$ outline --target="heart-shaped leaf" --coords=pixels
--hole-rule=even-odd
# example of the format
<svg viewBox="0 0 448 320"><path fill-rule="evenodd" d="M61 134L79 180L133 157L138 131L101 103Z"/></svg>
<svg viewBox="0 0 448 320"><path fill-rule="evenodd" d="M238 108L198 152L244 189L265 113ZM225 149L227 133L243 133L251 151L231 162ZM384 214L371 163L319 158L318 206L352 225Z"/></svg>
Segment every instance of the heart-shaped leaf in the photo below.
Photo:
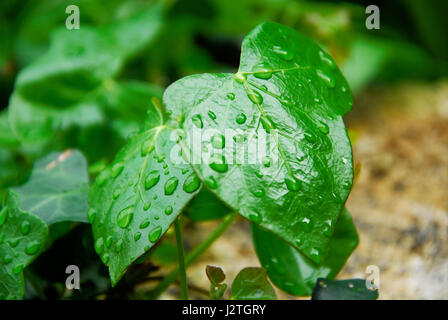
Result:
<svg viewBox="0 0 448 320"><path fill-rule="evenodd" d="M320 263L351 187L353 175L351 147L341 115L351 109L352 97L346 81L330 57L316 45L293 29L273 23L264 23L255 28L243 41L240 68L237 74L206 74L189 76L174 83L165 91L164 100L168 113L187 132L183 144L189 161L210 190L234 210L253 222L270 231L297 248L316 263Z"/></svg>
<svg viewBox="0 0 448 320"><path fill-rule="evenodd" d="M269 282L267 278L266 270L262 268L248 267L240 271L234 280L232 284L232 290L231 300L274 300L277 298L274 290L272 286Z"/></svg>
<svg viewBox="0 0 448 320"><path fill-rule="evenodd" d="M256 251L262 266L266 268L268 275L271 280L277 287L290 294L301 296L310 296L318 278L334 278L342 268L346 261L358 244L359 240L357 232L352 220L347 210L344 209L336 224L334 233L330 241L329 246L321 264L317 265L302 254L296 249L285 242L273 234L253 224L252 229L253 239Z"/></svg>
<svg viewBox="0 0 448 320"><path fill-rule="evenodd" d="M175 131L164 125L160 125L136 136L121 150L111 165L99 174L91 191L90 198L89 220L92 224L95 243L95 250L101 256L102 260L109 268L112 284L116 284L127 267L140 256L150 249L161 237L167 230L189 201L200 190L201 184L189 165L185 164L180 155L180 148L176 148L177 144ZM174 162L175 157L179 157L178 161Z"/></svg>
<svg viewBox="0 0 448 320"><path fill-rule="evenodd" d="M31 263L43 250L48 238L48 229L46 224L38 217L30 213L20 210L18 197L15 192L9 191L7 197L0 208L0 299L22 299L24 292L24 286L23 269Z"/></svg>
<svg viewBox="0 0 448 320"><path fill-rule="evenodd" d="M88 185L89 179L87 169L87 163L83 155L78 150L69 150L62 153L52 153L37 161L35 164L28 182L21 186L13 189L18 193L20 202L21 209L31 212L44 220L48 225L62 221L87 222L88 198Z"/></svg>

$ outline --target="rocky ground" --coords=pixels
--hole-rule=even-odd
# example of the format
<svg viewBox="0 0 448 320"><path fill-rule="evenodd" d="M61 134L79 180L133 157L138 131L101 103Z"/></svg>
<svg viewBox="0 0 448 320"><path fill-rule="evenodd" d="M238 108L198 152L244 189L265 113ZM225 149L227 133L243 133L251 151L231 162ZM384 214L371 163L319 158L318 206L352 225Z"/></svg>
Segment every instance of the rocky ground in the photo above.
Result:
<svg viewBox="0 0 448 320"><path fill-rule="evenodd" d="M360 165L361 171L346 205L352 214L360 235L360 244L337 278L366 277L365 269L369 265L377 265L380 270L380 299L448 299L448 81L428 84L411 83L371 88L357 98L354 109L345 119L352 136L355 164ZM193 298L204 298L203 292L208 290L208 281L205 275L205 266L209 264L221 266L225 270L229 283L243 267L260 265L252 246L248 224L241 218L188 270L189 281L195 286L191 292ZM218 224L213 221L192 226L186 230L185 239L194 239L185 246L191 246L209 233ZM175 285L163 298L171 298L177 295L179 289ZM279 299L292 299L296 298L279 292Z"/></svg>

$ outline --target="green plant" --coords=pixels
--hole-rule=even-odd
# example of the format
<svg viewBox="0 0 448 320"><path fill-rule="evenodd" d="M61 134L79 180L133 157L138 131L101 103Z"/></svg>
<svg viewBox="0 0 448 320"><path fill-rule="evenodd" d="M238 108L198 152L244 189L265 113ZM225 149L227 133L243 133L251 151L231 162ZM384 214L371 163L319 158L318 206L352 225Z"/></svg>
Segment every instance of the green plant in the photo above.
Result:
<svg viewBox="0 0 448 320"><path fill-rule="evenodd" d="M17 138L28 155L40 155L48 150L75 147L83 151L70 150L61 154L51 153L36 162L27 183L6 193L0 213L0 298L21 298L24 294L23 269L44 250L78 224L87 221L92 225L94 249L108 269L112 287L105 292L109 295L120 294L120 287L129 295L128 287L144 279L152 266L149 262L173 224L179 265L161 280L154 289L138 297L156 298L179 277L183 299L189 297L185 269L218 238L238 214L251 222L256 252L264 268L243 269L232 284L232 299L272 299L275 294L265 275L279 288L291 294L310 296L318 278L334 278L358 243L358 237L349 213L343 208L353 181L352 152L342 116L351 109L353 101L349 86L331 57L310 40L294 30L276 23L263 23L251 31L243 40L240 66L236 73L199 74L183 78L170 85L161 97L161 89L142 83L116 79L123 65L153 40L159 27L160 6L154 6L133 19L113 26L81 29L82 35L71 36L63 29L55 33L48 52L20 72L10 101L8 116L11 126L3 139L15 144ZM201 221L220 218L224 221L203 243L185 255L182 238L183 213L192 220ZM278 157L263 155L260 162L252 163L245 158L239 159L241 152L250 159L256 152L237 149L244 143L261 140L265 134L272 136L269 147ZM222 271L208 267L207 274L211 282L211 299L221 299L226 288ZM206 147L200 144L199 153L212 151L208 162L197 162L198 150L190 135L196 130L213 130ZM229 129L238 133L229 140L224 131ZM39 286L31 274L29 278L37 294ZM89 187L89 177L96 180ZM126 274L127 269L140 270ZM86 244L93 240L86 235ZM226 153L230 145L233 152Z"/></svg>

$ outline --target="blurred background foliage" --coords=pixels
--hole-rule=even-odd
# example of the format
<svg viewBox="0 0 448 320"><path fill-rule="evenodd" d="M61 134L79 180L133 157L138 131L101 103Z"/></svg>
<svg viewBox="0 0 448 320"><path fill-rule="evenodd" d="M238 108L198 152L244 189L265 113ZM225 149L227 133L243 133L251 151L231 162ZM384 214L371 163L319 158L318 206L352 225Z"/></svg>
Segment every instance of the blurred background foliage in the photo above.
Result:
<svg viewBox="0 0 448 320"><path fill-rule="evenodd" d="M291 27L309 36L333 56L347 79L355 96L374 83L386 83L409 79L432 81L448 75L448 18L448 2L443 0L343 1L267 0L176 0L157 1L129 0L2 0L0 4L0 199L7 188L20 184L26 180L34 160L50 151L73 147L81 150L87 158L91 175L95 175L111 160L130 134L144 126L144 107L139 102L161 97L164 88L179 78L195 73L214 72L235 72L239 62L241 40L246 33L262 21L275 21ZM106 124L87 126L68 126L43 144L36 145L24 143L12 128L8 107L18 74L48 51L54 31L64 28L67 15L64 10L72 3L80 7L81 29L90 26L97 28L116 25L125 22L157 5L162 9L156 15L160 24L152 32L153 36L125 62L114 79L115 83L127 82L97 103L108 106L107 113L115 113ZM64 275L56 276L41 262L72 241L69 235L37 260L33 267L40 276L27 275L34 282L63 281ZM381 30L367 30L365 7L375 3L380 9ZM79 251L91 250L90 229L86 226L78 226L76 237L85 239L77 246L84 246ZM106 273L102 270L103 277L93 277L92 291L85 296L108 287ZM81 258L94 274L103 267L92 253ZM62 287L53 287L53 293L32 292L31 296L56 296L64 294ZM53 270L61 270L58 265L68 265L64 259L59 259ZM159 260L170 260L162 255ZM143 277L136 271L135 277ZM59 226L53 228L57 234Z"/></svg>

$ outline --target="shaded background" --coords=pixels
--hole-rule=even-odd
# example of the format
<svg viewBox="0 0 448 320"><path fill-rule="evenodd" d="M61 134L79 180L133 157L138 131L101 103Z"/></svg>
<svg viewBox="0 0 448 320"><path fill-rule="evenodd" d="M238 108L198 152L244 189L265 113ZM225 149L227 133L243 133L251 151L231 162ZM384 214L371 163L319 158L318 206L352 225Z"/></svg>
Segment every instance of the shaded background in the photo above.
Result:
<svg viewBox="0 0 448 320"><path fill-rule="evenodd" d="M190 74L206 72L234 72L238 66L241 41L244 35L260 22L274 21L290 26L307 35L331 53L349 82L355 97L354 109L345 119L352 140L357 177L347 204L360 234L360 244L339 277L365 277L365 267L376 264L381 270L381 285L380 298L448 298L448 82L446 78L448 71L448 2L431 0L360 1L228 0L164 1L167 9L162 28L155 41L123 68L120 78L141 80L164 88L177 79ZM124 20L151 5L154 1L118 0L61 1L54 0L14 1L3 0L0 5L0 115L0 130L7 129L7 107L17 73L47 50L51 32L65 24L65 7L76 3L80 8L82 25L105 25ZM197 288L198 298L203 297L200 292L209 288L203 270L206 264L222 265L231 280L241 268L260 264L253 250L248 224L240 219L189 271L190 280ZM0 131L0 194L7 188L25 180L32 163L39 153L29 153L14 142L3 139ZM44 281L62 282L63 275L50 276L52 268L56 270L71 258L62 249L80 242L78 237L88 237L88 227L78 226L75 233L60 239L53 250L37 260L34 266ZM82 149L91 164L101 161L108 162L125 141L117 140L101 153L84 150L80 144L65 141L60 145L50 146L44 150L76 147ZM106 275L94 253L84 254L92 276L91 289L108 287ZM193 247L216 223L210 222L201 224L189 224L185 236L187 247ZM376 3L380 9L381 30L366 30L365 25L365 6ZM175 252L167 245L166 251L155 259L156 264L171 266ZM56 284L45 288L46 297L57 297L62 293ZM53 267L39 266L39 260L46 261L50 256L56 257ZM164 298L176 297L178 290L174 285ZM84 253L86 245L78 250Z"/></svg>

